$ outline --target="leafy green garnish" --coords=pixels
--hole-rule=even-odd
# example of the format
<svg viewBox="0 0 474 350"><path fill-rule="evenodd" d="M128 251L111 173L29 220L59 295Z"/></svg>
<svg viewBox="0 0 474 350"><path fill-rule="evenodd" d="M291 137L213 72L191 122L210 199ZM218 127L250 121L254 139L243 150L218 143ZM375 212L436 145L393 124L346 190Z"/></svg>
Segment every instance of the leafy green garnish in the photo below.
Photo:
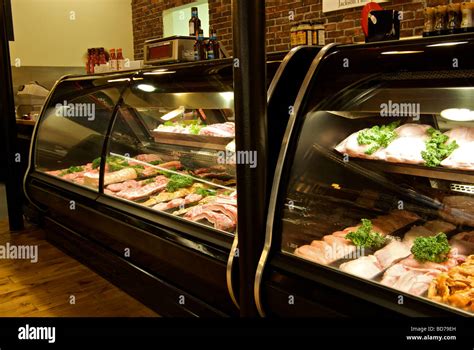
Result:
<svg viewBox="0 0 474 350"><path fill-rule="evenodd" d="M155 182L155 179L153 178L148 179L144 180L142 184L145 185L150 184Z"/></svg>
<svg viewBox="0 0 474 350"><path fill-rule="evenodd" d="M200 195L204 197L209 196L214 196L218 193L216 191L211 189L197 188L195 192L195 193Z"/></svg>
<svg viewBox="0 0 474 350"><path fill-rule="evenodd" d="M378 232L373 231L372 224L371 220L365 219L361 219L361 226L355 232L351 232L344 237L350 240L354 243L353 244L359 247L372 248L377 249L383 246L386 242L386 238Z"/></svg>
<svg viewBox="0 0 474 350"><path fill-rule="evenodd" d="M189 127L190 134L198 135L203 126L196 124L194 124Z"/></svg>
<svg viewBox="0 0 474 350"><path fill-rule="evenodd" d="M95 159L92 162L92 169L95 169L99 167L100 166L101 158L102 157L99 157Z"/></svg>
<svg viewBox="0 0 474 350"><path fill-rule="evenodd" d="M162 125L167 126L174 126L174 123L171 121L167 121Z"/></svg>
<svg viewBox="0 0 474 350"><path fill-rule="evenodd" d="M62 171L59 175L60 176L66 176L64 175L75 173L84 171L84 168L81 166L71 166L71 167L67 169Z"/></svg>
<svg viewBox="0 0 474 350"><path fill-rule="evenodd" d="M153 161L149 162L149 164L154 165L158 165L162 163L162 161L158 160Z"/></svg>
<svg viewBox="0 0 474 350"><path fill-rule="evenodd" d="M456 149L460 146L454 141L450 142L452 143L446 144L447 140L448 142L449 137L440 132L441 131L431 128L426 131L430 134L430 139L426 141L426 150L422 152L422 157L425 161L425 165L431 167L436 167Z"/></svg>
<svg viewBox="0 0 474 350"><path fill-rule="evenodd" d="M193 179L187 176L178 175L174 174L175 175L171 175L170 179L166 187L167 191L170 192L174 192L180 188L187 187L191 186L194 182Z"/></svg>
<svg viewBox="0 0 474 350"><path fill-rule="evenodd" d="M416 260L423 262L429 261L439 263L446 261L448 258L448 254L451 249L446 234L441 232L434 236L424 237L417 237L415 240L411 250Z"/></svg>
<svg viewBox="0 0 474 350"><path fill-rule="evenodd" d="M397 133L393 130L399 125L399 121L391 123L387 125L375 126L369 129L361 131L358 135L357 140L360 145L367 145L371 146L365 151L365 154L371 155L377 151L378 149L387 147L397 136Z"/></svg>

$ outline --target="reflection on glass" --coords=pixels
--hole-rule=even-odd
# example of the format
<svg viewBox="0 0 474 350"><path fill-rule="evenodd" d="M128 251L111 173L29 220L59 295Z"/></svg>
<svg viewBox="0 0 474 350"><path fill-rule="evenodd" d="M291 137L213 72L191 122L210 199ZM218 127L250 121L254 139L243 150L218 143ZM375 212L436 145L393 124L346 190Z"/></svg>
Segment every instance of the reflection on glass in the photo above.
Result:
<svg viewBox="0 0 474 350"><path fill-rule="evenodd" d="M104 141L114 108L120 95L120 88L108 88L98 91L90 81L63 82L56 90L40 122L36 145L36 153L35 158L37 170L75 184L88 187L97 190L99 178L99 164L91 161L100 156Z"/></svg>
<svg viewBox="0 0 474 350"><path fill-rule="evenodd" d="M473 85L474 81L465 78L448 89L439 87L439 81L425 80L426 88L422 89L411 81L403 87L403 79L390 79L379 75L375 79L362 81L341 92L321 108L308 112L305 117L289 179L282 219L282 250L286 253L368 281L470 313L474 312L474 181L474 125L465 113L474 110L474 91L463 87Z"/></svg>
<svg viewBox="0 0 474 350"><path fill-rule="evenodd" d="M112 131L108 147L104 183L104 193L109 196L130 202L157 213L164 214L229 233L235 233L237 220L237 198L235 172L235 164L226 157L231 153L235 134L233 107L229 101L233 101L233 91L167 92L170 86L154 83L156 91L145 92L140 86L146 83L140 82L137 89L133 87L125 93L123 105L119 109Z"/></svg>

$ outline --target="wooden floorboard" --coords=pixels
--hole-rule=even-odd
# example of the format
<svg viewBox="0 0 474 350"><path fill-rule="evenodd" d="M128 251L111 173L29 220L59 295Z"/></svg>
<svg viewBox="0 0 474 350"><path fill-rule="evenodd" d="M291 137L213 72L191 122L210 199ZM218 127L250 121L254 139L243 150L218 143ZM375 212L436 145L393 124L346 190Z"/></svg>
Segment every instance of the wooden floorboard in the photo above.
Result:
<svg viewBox="0 0 474 350"><path fill-rule="evenodd" d="M46 241L44 231L33 226L29 226L23 231L19 233L9 233L7 221L0 221L0 245L30 245L38 246L38 262L34 263L29 260L11 259L0 259L0 317L114 317L157 317L157 314L88 268L64 253Z"/></svg>

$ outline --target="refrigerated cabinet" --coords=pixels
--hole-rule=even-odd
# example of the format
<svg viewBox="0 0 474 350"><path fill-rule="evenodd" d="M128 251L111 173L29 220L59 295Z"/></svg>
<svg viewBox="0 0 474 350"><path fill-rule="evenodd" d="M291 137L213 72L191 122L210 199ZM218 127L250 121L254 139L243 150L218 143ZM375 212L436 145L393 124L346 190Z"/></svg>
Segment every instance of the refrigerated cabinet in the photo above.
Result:
<svg viewBox="0 0 474 350"><path fill-rule="evenodd" d="M333 316L392 315L427 316L474 315L474 59L474 36L470 34L359 45L328 45L320 52L311 65L295 104L295 114L289 121L279 158L270 203L265 246L256 276L255 295L260 314L270 316Z"/></svg>
<svg viewBox="0 0 474 350"><path fill-rule="evenodd" d="M233 284L238 284L235 261L231 249L237 229L237 195L235 151L235 124L240 116L234 115L232 59L225 59L206 62L181 64L111 74L66 77L57 82L44 107L34 133L28 174L25 178L25 191L30 201L37 206L49 240L91 267L162 315L179 316L221 316L238 314L238 297ZM278 103L293 104L301 81L319 48L302 47L290 52L268 55L269 97L278 96ZM284 113L276 113L272 141L279 145L288 115L286 106ZM285 82L296 74L301 76L289 89Z"/></svg>

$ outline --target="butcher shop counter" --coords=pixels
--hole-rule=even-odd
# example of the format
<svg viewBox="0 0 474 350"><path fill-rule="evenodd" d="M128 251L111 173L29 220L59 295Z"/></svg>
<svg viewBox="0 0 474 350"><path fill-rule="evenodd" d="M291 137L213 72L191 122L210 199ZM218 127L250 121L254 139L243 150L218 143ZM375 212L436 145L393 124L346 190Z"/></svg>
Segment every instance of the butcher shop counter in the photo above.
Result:
<svg viewBox="0 0 474 350"><path fill-rule="evenodd" d="M255 283L256 298L260 314L275 316L372 316L387 315L428 316L474 315L474 141L474 34L357 45L328 45L318 54L309 70L296 102L287 130L288 141L282 145L269 208L265 248L262 253Z"/></svg>
<svg viewBox="0 0 474 350"><path fill-rule="evenodd" d="M49 95L33 135L32 154L25 182L25 189L30 202L36 205L50 241L92 268L164 316L219 316L238 315L239 263L235 254L236 244L237 202L236 163L235 124L240 116L234 115L233 70L232 58L195 63L176 64L147 69L109 74L67 77L59 81ZM320 48L314 47L300 47L287 54L272 54L268 59L269 110L272 114L269 159L276 163L277 153L288 118L288 106L293 105L306 71ZM266 166L265 159L258 158L259 166ZM248 154L250 161L257 161L253 154Z"/></svg>

